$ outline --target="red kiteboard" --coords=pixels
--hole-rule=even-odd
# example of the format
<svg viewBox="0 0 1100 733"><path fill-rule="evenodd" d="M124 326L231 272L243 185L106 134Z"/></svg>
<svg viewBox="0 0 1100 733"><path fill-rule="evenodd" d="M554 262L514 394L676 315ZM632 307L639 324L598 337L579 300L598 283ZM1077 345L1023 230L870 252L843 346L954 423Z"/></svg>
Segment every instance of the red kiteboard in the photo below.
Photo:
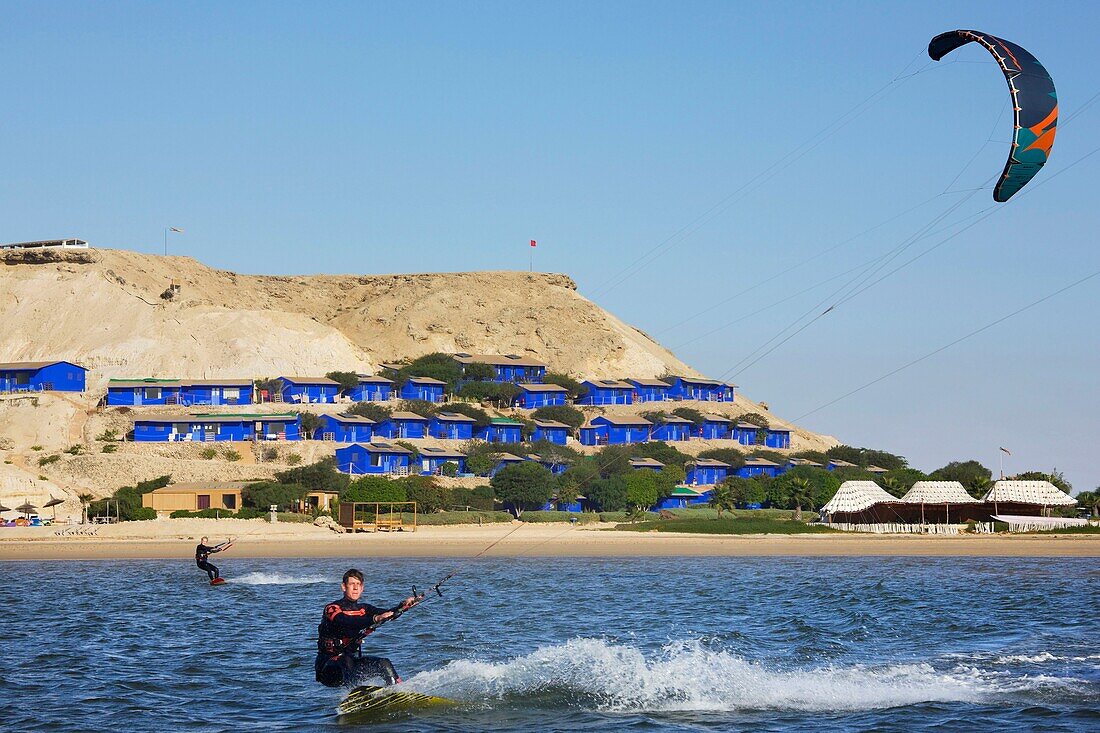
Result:
<svg viewBox="0 0 1100 733"><path fill-rule="evenodd" d="M211 586L221 585L226 583L226 579L218 577L210 581Z"/></svg>

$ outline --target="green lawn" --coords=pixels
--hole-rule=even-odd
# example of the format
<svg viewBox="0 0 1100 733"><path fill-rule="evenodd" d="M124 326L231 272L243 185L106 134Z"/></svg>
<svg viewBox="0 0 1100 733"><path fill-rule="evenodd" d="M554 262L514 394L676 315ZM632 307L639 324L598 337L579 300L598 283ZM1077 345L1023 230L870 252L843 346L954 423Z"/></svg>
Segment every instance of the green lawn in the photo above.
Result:
<svg viewBox="0 0 1100 733"><path fill-rule="evenodd" d="M617 526L615 530L642 532L652 531L703 534L781 534L832 533L838 531L831 528L820 526L812 526L804 523L765 517L744 517L726 518L721 519L691 518L642 522L634 524L624 524Z"/></svg>

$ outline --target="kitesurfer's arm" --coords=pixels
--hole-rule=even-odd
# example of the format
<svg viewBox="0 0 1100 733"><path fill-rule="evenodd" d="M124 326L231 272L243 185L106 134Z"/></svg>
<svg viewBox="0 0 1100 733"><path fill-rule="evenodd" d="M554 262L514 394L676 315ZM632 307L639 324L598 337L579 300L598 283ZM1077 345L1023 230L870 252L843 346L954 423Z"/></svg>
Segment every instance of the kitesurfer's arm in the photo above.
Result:
<svg viewBox="0 0 1100 733"><path fill-rule="evenodd" d="M355 609L345 609L336 602L327 606L324 611L325 618L336 635L347 637L353 636L370 627L387 620L393 615L392 611L386 611L368 604L363 604Z"/></svg>

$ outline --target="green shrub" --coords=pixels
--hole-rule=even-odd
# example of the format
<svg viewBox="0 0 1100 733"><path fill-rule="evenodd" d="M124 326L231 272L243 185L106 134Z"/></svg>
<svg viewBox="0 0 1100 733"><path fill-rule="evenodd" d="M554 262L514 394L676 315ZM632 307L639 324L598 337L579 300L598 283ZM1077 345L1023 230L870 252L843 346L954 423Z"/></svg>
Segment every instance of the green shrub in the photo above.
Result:
<svg viewBox="0 0 1100 733"><path fill-rule="evenodd" d="M63 451L71 455L80 455L83 450L82 446L78 444L69 447L69 448Z"/></svg>
<svg viewBox="0 0 1100 733"><path fill-rule="evenodd" d="M401 483L379 476L362 476L355 479L340 496L341 502L401 502L407 500L405 487Z"/></svg>
<svg viewBox="0 0 1100 733"><path fill-rule="evenodd" d="M831 528L799 522L762 518L723 518L721 519L683 519L648 521L632 524L623 524L615 528L620 530L644 532L652 531L682 533L713 534L784 534L829 533L838 531Z"/></svg>
<svg viewBox="0 0 1100 733"><path fill-rule="evenodd" d="M488 485L482 485L471 489L460 487L451 490L451 505L455 507L470 507L474 509L486 511L493 511L495 507L493 488Z"/></svg>
<svg viewBox="0 0 1100 733"><path fill-rule="evenodd" d="M474 419L474 427L484 427L489 425L491 419L488 413L475 405L459 402L451 402L433 409L433 414L444 412L460 414Z"/></svg>
<svg viewBox="0 0 1100 733"><path fill-rule="evenodd" d="M357 388L359 384L359 378L357 373L353 372L331 371L324 376L329 379L338 382L342 392L349 392Z"/></svg>
<svg viewBox="0 0 1100 733"><path fill-rule="evenodd" d="M43 446L39 445L33 445L32 447L31 445L31 450L35 451L39 451L43 450Z"/></svg>
<svg viewBox="0 0 1100 733"><path fill-rule="evenodd" d="M583 412L569 405L558 405L554 406L547 406L538 408L532 412L532 417L537 420L550 421L556 421L567 425L574 430L585 422L585 416Z"/></svg>
<svg viewBox="0 0 1100 733"><path fill-rule="evenodd" d="M593 524L601 521L598 514L591 512L574 512L550 510L551 511L537 510L524 512L522 516L522 521L533 523L569 522L573 519L582 524Z"/></svg>
<svg viewBox="0 0 1100 733"><path fill-rule="evenodd" d="M300 425L299 423L300 434L303 439L313 439L317 431L322 425L322 420L317 414L310 412L302 412L300 415Z"/></svg>
<svg viewBox="0 0 1100 733"><path fill-rule="evenodd" d="M341 493L348 487L350 480L349 476L338 471L334 456L329 456L317 462L304 466L300 466L276 473L275 477L278 482L286 484L300 484L309 491L324 491Z"/></svg>
<svg viewBox="0 0 1100 733"><path fill-rule="evenodd" d="M388 408L378 404L367 402L357 402L345 411L346 414L364 417L378 423L386 421L390 418L392 411Z"/></svg>
<svg viewBox="0 0 1100 733"><path fill-rule="evenodd" d="M570 399L576 399L580 397L584 389L579 381L565 374L553 372L547 372L544 377L544 383L549 384L554 384L566 388ZM558 420L561 422L567 422L564 420ZM545 418L548 419L559 419L557 418Z"/></svg>
<svg viewBox="0 0 1100 733"><path fill-rule="evenodd" d="M119 447L116 444L110 443L102 446L101 453L115 453Z"/></svg>
<svg viewBox="0 0 1100 733"><path fill-rule="evenodd" d="M540 509L553 495L556 489L556 479L548 469L533 461L526 461L522 463L512 464L504 467L491 478L490 483L496 496L506 507L510 506L518 518L524 510Z"/></svg>
<svg viewBox="0 0 1100 733"><path fill-rule="evenodd" d="M292 466L296 466L300 464L302 460L302 456L296 453L293 453L288 456L286 460L286 464Z"/></svg>
<svg viewBox="0 0 1100 733"><path fill-rule="evenodd" d="M194 511L182 510L171 511L170 518L219 518L254 519L266 516L266 513L255 509L243 508L236 513L231 510L227 509L208 508L203 510Z"/></svg>
<svg viewBox="0 0 1100 733"><path fill-rule="evenodd" d="M38 480L43 481L47 481L51 480L47 476L43 475L38 475Z"/></svg>
<svg viewBox="0 0 1100 733"><path fill-rule="evenodd" d="M417 512L430 513L441 511L445 506L449 497L448 492L438 485L431 476L409 476L399 482L404 486L405 500L417 502Z"/></svg>
<svg viewBox="0 0 1100 733"><path fill-rule="evenodd" d="M458 525L488 523L504 523L513 521L513 517L510 513L502 511L448 511L444 512L417 515L417 523L421 525ZM403 522L411 524L414 516L410 513L402 513Z"/></svg>
<svg viewBox="0 0 1100 733"><path fill-rule="evenodd" d="M207 460L211 460L215 458L218 454L218 449L211 447L206 447L201 450L200 454L201 458Z"/></svg>
<svg viewBox="0 0 1100 733"><path fill-rule="evenodd" d="M266 481L251 484L242 489L242 501L244 505L262 511L267 510L269 506L276 505L282 509L288 508L293 504L303 498L307 492L306 488L297 484L288 484Z"/></svg>
<svg viewBox="0 0 1100 733"><path fill-rule="evenodd" d="M106 442L115 441L119 438L116 430L112 428L113 429L107 429L95 439L98 441L102 441Z"/></svg>
<svg viewBox="0 0 1100 733"><path fill-rule="evenodd" d="M440 467L440 474L446 477L453 477L457 476L459 470L459 466L457 463L450 461L445 461Z"/></svg>
<svg viewBox="0 0 1100 733"><path fill-rule="evenodd" d="M622 477L616 476L610 478L597 481L591 484L584 492L589 502L602 512L620 512L625 510L627 506L627 483Z"/></svg>
<svg viewBox="0 0 1100 733"><path fill-rule="evenodd" d="M231 462L235 462L241 460L241 453L234 449L226 449L222 454L225 460Z"/></svg>
<svg viewBox="0 0 1100 733"><path fill-rule="evenodd" d="M399 403L398 411L408 412L425 417L430 417L436 409L436 405L430 401L417 399L403 400Z"/></svg>
<svg viewBox="0 0 1100 733"><path fill-rule="evenodd" d="M56 462L60 460L60 454L53 454L52 455L44 456L38 459L38 465L43 466L51 464Z"/></svg>
<svg viewBox="0 0 1100 733"><path fill-rule="evenodd" d="M275 461L278 457L278 449L271 447L264 447L261 454L264 461Z"/></svg>
<svg viewBox="0 0 1100 733"><path fill-rule="evenodd" d="M157 517L157 513L154 509L147 507L136 507L131 513L128 521L140 521L155 520Z"/></svg>

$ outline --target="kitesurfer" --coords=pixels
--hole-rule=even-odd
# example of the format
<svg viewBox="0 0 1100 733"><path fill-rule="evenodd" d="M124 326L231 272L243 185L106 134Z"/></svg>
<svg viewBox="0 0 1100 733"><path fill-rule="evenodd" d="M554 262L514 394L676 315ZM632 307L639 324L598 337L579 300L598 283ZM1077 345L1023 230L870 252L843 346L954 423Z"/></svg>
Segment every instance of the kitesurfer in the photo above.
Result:
<svg viewBox="0 0 1100 733"><path fill-rule="evenodd" d="M208 546L208 537L203 536L196 548L195 553L195 559L197 567L207 573L211 582L220 579L220 572L217 566L210 563L208 559L209 555L217 553L225 550L232 546L232 540L215 546Z"/></svg>
<svg viewBox="0 0 1100 733"><path fill-rule="evenodd" d="M415 595L407 598L393 609L385 610L366 603L358 603L364 589L364 576L358 569L349 569L342 577L343 597L325 606L322 620L318 628L318 652L315 662L315 676L317 681L329 687L337 687L355 683L360 679L375 676L381 677L389 686L401 681L390 659L362 655L361 642L375 627L397 616L416 605L424 597Z"/></svg>

